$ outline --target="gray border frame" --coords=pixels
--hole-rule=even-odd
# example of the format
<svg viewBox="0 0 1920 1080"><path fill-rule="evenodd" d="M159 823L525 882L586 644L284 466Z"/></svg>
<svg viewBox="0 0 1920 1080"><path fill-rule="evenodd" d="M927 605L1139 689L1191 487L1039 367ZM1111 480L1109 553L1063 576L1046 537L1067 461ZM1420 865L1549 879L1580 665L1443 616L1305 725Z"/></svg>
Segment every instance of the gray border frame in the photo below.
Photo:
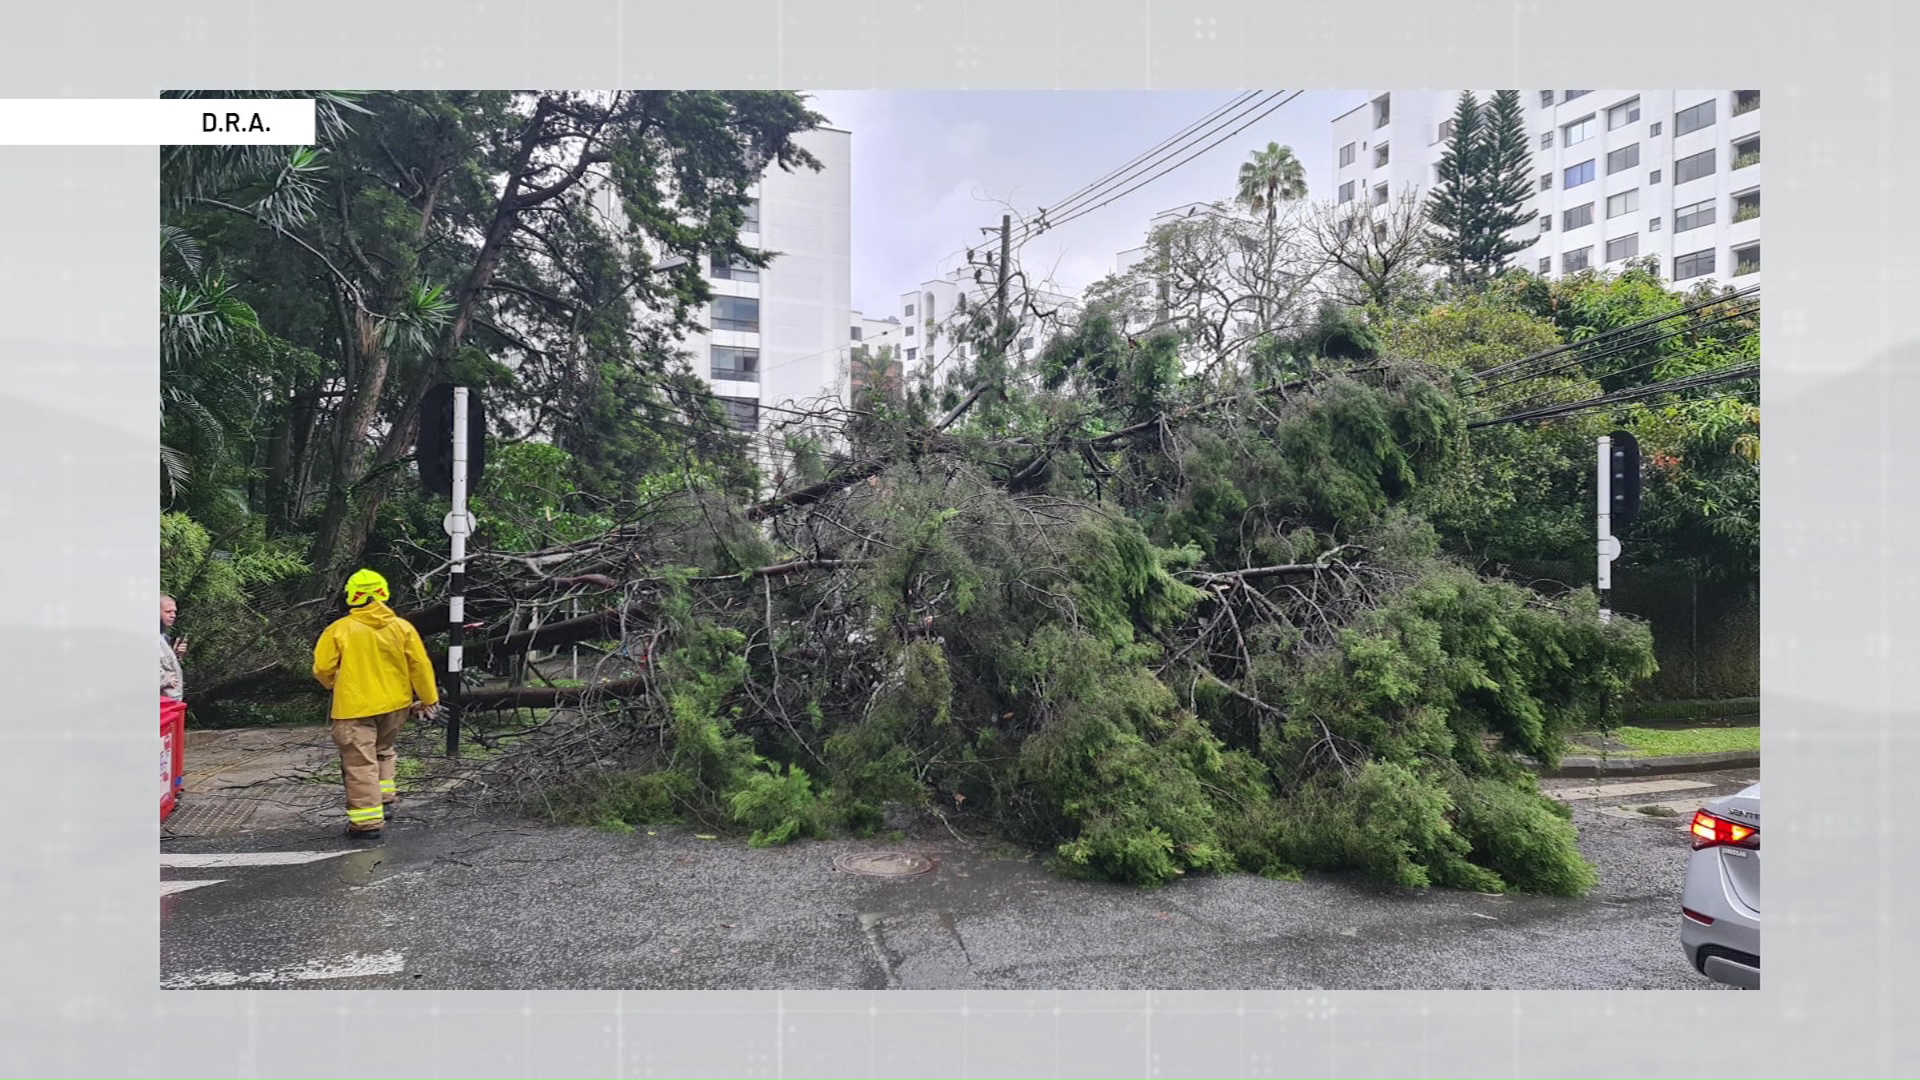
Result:
<svg viewBox="0 0 1920 1080"><path fill-rule="evenodd" d="M144 681L156 583L152 534L156 156L152 148L0 148L0 347L9 377L0 393L0 540L14 585L0 622L8 672L8 829L0 832L0 892L9 916L0 956L0 1072L12 1075L1508 1075L1911 1075L1920 1068L1912 836L1896 786L1920 773L1920 574L1912 566L1920 525L1920 335L1907 322L1920 238L1903 181L1920 163L1910 115L1920 7L1893 1L1695 5L1639 0L1573 5L1524 0L1322 2L1117 0L739 0L725 9L575 0L277 5L259 1L71 3L10 11L0 47L0 94L150 97L165 87L610 85L1050 88L1671 83L1767 89L1773 293L1767 320L1768 465L1763 637L1773 830L1769 989L1758 995L1492 992L993 994L208 992L164 995L156 985L152 802L150 697Z"/></svg>

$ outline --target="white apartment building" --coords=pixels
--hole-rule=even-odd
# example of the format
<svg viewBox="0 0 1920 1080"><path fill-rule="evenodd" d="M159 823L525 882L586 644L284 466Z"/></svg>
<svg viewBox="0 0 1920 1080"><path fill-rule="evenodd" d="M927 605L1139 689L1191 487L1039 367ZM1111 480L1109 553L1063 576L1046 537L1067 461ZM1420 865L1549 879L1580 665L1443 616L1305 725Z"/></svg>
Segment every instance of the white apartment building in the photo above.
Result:
<svg viewBox="0 0 1920 1080"><path fill-rule="evenodd" d="M750 431L765 427L772 411L844 396L851 310L851 135L844 130L823 128L802 134L795 140L822 163L821 170L769 168L753 192L756 198L741 237L744 244L777 254L766 269L709 264L705 269L715 295L702 320L708 329L685 342L716 394L722 397L737 427Z"/></svg>
<svg viewBox="0 0 1920 1080"><path fill-rule="evenodd" d="M901 360L907 381L938 377L956 360L976 356L977 345L960 342L953 331L962 296L970 307L994 305L996 284L989 270L980 282L974 280L975 267L962 267L901 294L898 314L901 324L896 354ZM1079 302L1070 295L1041 287L1028 288L1032 307L1043 313L1058 311L1057 318L1040 319L1031 311L1020 311L1021 324L1009 351L1016 359L1031 356L1044 347L1064 322L1071 322ZM1010 303L1018 300L1010 294Z"/></svg>
<svg viewBox="0 0 1920 1080"><path fill-rule="evenodd" d="M1700 90L1543 90L1522 92L1536 175L1527 224L1513 234L1532 243L1513 264L1551 276L1593 267L1616 269L1626 258L1656 256L1663 276L1678 289L1709 281L1742 287L1760 282L1760 92ZM1329 188L1338 204L1360 199L1377 209L1409 189L1424 194L1435 185L1459 91L1385 91L1332 121L1333 171ZM1492 91L1474 91L1484 103Z"/></svg>

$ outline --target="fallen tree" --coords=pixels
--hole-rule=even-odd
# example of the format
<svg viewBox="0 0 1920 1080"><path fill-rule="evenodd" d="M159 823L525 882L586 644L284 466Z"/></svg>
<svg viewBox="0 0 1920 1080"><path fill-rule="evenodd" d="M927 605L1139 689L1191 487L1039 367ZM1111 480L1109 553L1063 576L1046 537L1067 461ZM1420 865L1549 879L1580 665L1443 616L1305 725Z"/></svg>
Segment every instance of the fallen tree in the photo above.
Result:
<svg viewBox="0 0 1920 1080"><path fill-rule="evenodd" d="M1417 493L1462 453L1460 413L1451 392L1416 367L1371 365L1270 391L1213 389L1182 406L1174 384L1118 409L1065 380L1057 396L1026 402L1047 430L961 429L936 443L916 436L909 416L890 437L912 454L855 453L858 466L797 487L776 512L709 493L680 493L591 544L493 562L485 588L491 627L472 648L483 657L591 640L645 659L637 671L606 668L587 686L476 689L479 706L569 708L501 760L500 782L564 821L636 824L674 815L746 826L756 844L878 825L887 804L927 806L1051 850L1064 870L1150 884L1190 872L1355 867L1390 883L1578 893L1593 882L1563 811L1539 794L1517 755L1552 761L1605 697L1652 670L1647 633L1628 619L1601 624L1590 592L1551 597L1473 575L1441 558L1431 530L1409 509ZM1035 446L1073 448L1035 469ZM589 600L599 609L576 617L551 617Z"/></svg>

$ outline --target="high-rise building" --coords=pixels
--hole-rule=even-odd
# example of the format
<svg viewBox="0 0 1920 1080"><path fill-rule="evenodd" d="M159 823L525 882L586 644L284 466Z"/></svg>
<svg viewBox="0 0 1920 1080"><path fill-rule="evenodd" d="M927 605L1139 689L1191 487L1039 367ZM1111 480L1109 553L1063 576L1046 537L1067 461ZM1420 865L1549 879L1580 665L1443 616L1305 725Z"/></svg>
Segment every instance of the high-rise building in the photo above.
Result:
<svg viewBox="0 0 1920 1080"><path fill-rule="evenodd" d="M798 136L796 141L822 163L821 170L768 168L754 190L755 200L741 238L745 245L777 253L771 265L763 269L710 264L704 268L715 295L703 319L706 330L685 342L696 355L695 363L742 430L759 430L766 409L792 409L844 394L851 325L851 135L846 131L822 127Z"/></svg>
<svg viewBox="0 0 1920 1080"><path fill-rule="evenodd" d="M1556 277L1590 267L1615 269L1627 258L1657 256L1662 276L1682 288L1709 281L1744 286L1760 282L1760 90L1542 90L1521 92L1535 165L1528 222L1513 234L1530 246L1513 258L1513 265ZM1339 205L1359 199L1378 209L1408 190L1425 195L1438 182L1437 169L1451 131L1459 91L1384 91L1332 121L1333 172L1328 188ZM1474 91L1484 103L1492 91Z"/></svg>

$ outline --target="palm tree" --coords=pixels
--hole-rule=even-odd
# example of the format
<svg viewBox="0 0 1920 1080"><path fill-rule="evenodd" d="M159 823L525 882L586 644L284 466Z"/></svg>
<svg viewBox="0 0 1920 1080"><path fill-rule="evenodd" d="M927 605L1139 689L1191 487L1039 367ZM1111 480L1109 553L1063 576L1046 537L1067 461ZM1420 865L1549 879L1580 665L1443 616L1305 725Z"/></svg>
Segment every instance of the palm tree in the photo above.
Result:
<svg viewBox="0 0 1920 1080"><path fill-rule="evenodd" d="M1236 200L1255 214L1265 210L1269 227L1275 223L1278 203L1305 198L1307 190L1303 167L1289 147L1271 141L1266 149L1254 151L1250 161L1241 164L1239 172L1239 188Z"/></svg>

